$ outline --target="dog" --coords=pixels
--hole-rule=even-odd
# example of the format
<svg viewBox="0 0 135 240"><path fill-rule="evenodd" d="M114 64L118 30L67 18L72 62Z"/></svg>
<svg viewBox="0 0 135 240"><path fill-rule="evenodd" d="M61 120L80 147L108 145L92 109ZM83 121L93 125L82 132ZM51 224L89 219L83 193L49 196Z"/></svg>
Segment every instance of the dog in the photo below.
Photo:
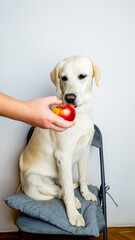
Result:
<svg viewBox="0 0 135 240"><path fill-rule="evenodd" d="M69 57L58 63L50 75L52 81L55 85L57 91L60 82L61 93L60 98L63 104L72 103L75 107L76 112L75 125L72 127L67 129L63 132L58 132L48 129L35 128L32 136L28 144L20 156L20 175L22 188L26 195L36 200L48 200L56 197L63 200L66 208L67 214L70 224L77 227L81 226L85 227L85 222L82 216L77 209L81 208L81 203L74 195L74 189L77 185L73 184L72 175L72 165L77 163L78 169L78 175L81 195L87 200L96 201L96 196L88 190L86 175L87 162L90 145L92 141L94 133L94 127L91 98L91 93L94 77L97 87L100 79L101 71L99 68L90 58L82 56L75 56L73 57Z"/></svg>

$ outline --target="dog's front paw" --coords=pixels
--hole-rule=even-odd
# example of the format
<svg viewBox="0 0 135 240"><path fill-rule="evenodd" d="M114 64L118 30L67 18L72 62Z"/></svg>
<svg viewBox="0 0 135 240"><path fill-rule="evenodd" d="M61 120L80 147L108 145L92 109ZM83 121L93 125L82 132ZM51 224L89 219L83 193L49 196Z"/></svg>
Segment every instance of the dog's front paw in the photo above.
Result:
<svg viewBox="0 0 135 240"><path fill-rule="evenodd" d="M81 214L76 211L77 212L70 214L72 215L67 216L69 217L69 220L70 224L76 227L85 227L85 223L83 218Z"/></svg>
<svg viewBox="0 0 135 240"><path fill-rule="evenodd" d="M75 197L75 204L77 209L80 209L81 208L81 204L78 198Z"/></svg>
<svg viewBox="0 0 135 240"><path fill-rule="evenodd" d="M97 199L95 195L89 191L85 191L87 192L82 192L83 197L87 200L89 201L93 201L93 202L97 201Z"/></svg>

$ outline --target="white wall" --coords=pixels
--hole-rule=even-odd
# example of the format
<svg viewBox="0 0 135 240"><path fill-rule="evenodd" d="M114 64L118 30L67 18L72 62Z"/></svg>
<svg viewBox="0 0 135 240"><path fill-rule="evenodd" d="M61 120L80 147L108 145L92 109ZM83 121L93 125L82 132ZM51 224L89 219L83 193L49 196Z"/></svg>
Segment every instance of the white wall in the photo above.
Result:
<svg viewBox="0 0 135 240"><path fill-rule="evenodd" d="M93 106L95 118L95 123L101 128L104 138L105 166L106 170L106 181L111 187L110 191L120 207L116 208L107 196L108 212L108 226L131 225L135 225L135 209L134 205L135 193L134 189L135 173L135 144L134 140L135 126L135 109L134 105L135 101L135 84L134 69L135 47L135 13L134 15L135 4L135 0L113 0L109 1L105 0L70 0L66 1L60 0L0 0L0 91L19 99L26 100L55 94L55 88L49 79L49 74L57 62L68 56L77 55L85 55L91 57L102 70L102 77L99 90L94 85L93 92ZM25 145L25 140L29 126L23 123L18 122L0 117L0 199L14 192L18 184L19 175L18 172L18 161L19 155ZM10 215L10 209L0 200L0 231L10 231L16 229L12 222ZM99 184L99 167L97 155L94 148L89 163L89 179L92 184Z"/></svg>

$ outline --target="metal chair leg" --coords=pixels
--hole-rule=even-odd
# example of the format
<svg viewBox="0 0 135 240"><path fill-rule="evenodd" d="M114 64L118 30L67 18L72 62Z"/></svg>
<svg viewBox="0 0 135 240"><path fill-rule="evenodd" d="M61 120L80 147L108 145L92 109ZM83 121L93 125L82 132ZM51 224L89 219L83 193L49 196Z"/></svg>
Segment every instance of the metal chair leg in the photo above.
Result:
<svg viewBox="0 0 135 240"><path fill-rule="evenodd" d="M22 231L20 229L18 232L18 240L22 240Z"/></svg>
<svg viewBox="0 0 135 240"><path fill-rule="evenodd" d="M102 135L100 129L96 126L95 125L96 131L98 131L100 139L100 145L99 150L100 162L101 178L100 196L100 200L102 201L103 213L105 220L105 225L106 225L104 230L103 233L103 240L107 240L107 219L106 204L106 190L105 185L106 187L105 180L105 175L104 162L103 147L103 142Z"/></svg>
<svg viewBox="0 0 135 240"><path fill-rule="evenodd" d="M106 227L103 232L103 240L107 240L107 227Z"/></svg>

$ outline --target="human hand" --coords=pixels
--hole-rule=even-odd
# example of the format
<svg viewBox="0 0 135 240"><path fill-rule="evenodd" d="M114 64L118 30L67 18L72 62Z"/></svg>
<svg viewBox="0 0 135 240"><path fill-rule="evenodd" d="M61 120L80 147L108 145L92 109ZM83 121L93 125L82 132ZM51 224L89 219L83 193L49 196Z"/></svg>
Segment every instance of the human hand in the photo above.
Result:
<svg viewBox="0 0 135 240"><path fill-rule="evenodd" d="M56 104L61 104L62 101L58 99L58 98L54 96L50 96L50 97L35 99L25 102L29 110L27 111L29 112L27 116L28 116L27 122L25 119L23 120L33 126L50 129L52 129L56 131L60 131L61 132L71 127L75 124L73 120L72 122L67 121L53 113L49 106L50 105Z"/></svg>

